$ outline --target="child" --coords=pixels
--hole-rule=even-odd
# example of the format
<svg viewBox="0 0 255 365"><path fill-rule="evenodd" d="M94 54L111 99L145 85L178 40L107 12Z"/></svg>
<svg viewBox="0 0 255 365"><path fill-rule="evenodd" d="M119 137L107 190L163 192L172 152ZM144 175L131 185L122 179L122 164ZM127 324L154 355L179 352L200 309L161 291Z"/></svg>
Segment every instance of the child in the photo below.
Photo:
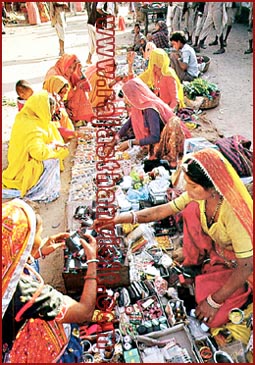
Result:
<svg viewBox="0 0 255 365"><path fill-rule="evenodd" d="M29 97L33 95L34 92L30 83L24 80L19 80L16 84L16 91L18 95L17 100L17 104L19 112L23 107L26 101Z"/></svg>

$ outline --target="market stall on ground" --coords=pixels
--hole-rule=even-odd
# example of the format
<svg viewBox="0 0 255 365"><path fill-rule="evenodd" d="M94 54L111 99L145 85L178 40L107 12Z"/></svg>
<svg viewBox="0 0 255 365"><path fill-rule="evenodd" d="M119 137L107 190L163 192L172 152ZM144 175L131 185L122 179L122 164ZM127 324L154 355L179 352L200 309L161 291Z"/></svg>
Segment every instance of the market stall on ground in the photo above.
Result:
<svg viewBox="0 0 255 365"><path fill-rule="evenodd" d="M183 232L182 215L178 214L158 222L147 224L124 224L115 226L114 241L110 231L99 243L98 260L98 287L104 288L104 309L99 305L91 324L80 327L84 350L84 361L120 363L175 362L189 363L218 362L246 362L251 358L252 303L250 299L241 310L234 308L230 315L227 324L212 330L194 316L195 307L194 286L185 282L193 273L184 270L176 257L182 246ZM162 204L173 199L183 191L183 187L175 181L176 171L171 169L167 161L160 160L150 161L137 145L122 153L118 152L115 156L115 180L109 173L108 166L101 166L100 173L105 175L103 192L99 193L100 187L97 179L100 160L97 155L97 128L87 125L83 129L87 138L79 140L74 152L68 201L66 205L67 227L72 233L71 240L68 240L63 259L63 276L66 292L77 299L81 293L86 267L86 258L76 238L85 231L97 236L97 232L91 230L93 221L99 213L99 206L107 212L110 206L117 213L141 210L145 208ZM179 110L178 114L192 133L192 137L185 141L184 155L207 147L219 150L216 142L224 139L207 117L206 110L219 104L220 100L220 92L217 85L198 78L195 82L185 84L184 90L189 107ZM110 186L114 186L114 199L109 205L109 196L106 191ZM124 67L120 56L117 73L122 73ZM116 107L124 106L122 100L117 98L114 103ZM119 117L122 125L126 119L126 113ZM104 143L110 142L105 138ZM136 71L142 69L137 66Z"/></svg>

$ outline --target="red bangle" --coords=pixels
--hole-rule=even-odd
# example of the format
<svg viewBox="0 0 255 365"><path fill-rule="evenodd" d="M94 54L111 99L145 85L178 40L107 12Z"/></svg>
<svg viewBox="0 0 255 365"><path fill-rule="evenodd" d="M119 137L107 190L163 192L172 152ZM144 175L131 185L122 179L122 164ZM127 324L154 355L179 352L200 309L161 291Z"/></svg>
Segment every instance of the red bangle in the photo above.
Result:
<svg viewBox="0 0 255 365"><path fill-rule="evenodd" d="M202 359L206 359L207 360L211 358L212 356L212 352L210 348L208 347L210 346L202 346L199 350L200 354L202 358Z"/></svg>
<svg viewBox="0 0 255 365"><path fill-rule="evenodd" d="M86 275L84 278L84 280L97 280L97 277L96 276L92 276Z"/></svg>

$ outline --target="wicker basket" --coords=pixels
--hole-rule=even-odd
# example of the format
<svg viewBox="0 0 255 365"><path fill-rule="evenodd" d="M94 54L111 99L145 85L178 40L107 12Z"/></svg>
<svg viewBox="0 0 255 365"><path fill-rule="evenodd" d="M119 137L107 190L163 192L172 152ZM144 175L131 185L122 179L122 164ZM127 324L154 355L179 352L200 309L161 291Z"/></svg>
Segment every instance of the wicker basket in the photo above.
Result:
<svg viewBox="0 0 255 365"><path fill-rule="evenodd" d="M220 99L221 94L220 93L217 95L212 99L208 99L208 97L204 97L204 101L202 103L200 107L200 109L204 110L205 109L210 109L214 108L219 105Z"/></svg>
<svg viewBox="0 0 255 365"><path fill-rule="evenodd" d="M207 56L201 55L197 55L197 57L196 55L197 59L203 59L203 61L205 64L204 69L200 72L204 73L208 71L211 60L211 58Z"/></svg>

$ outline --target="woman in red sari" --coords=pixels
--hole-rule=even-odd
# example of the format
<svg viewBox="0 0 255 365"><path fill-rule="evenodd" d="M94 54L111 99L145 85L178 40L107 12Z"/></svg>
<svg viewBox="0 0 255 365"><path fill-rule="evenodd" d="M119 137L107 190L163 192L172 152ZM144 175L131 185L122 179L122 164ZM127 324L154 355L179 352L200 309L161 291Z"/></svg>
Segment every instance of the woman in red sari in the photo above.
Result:
<svg viewBox="0 0 255 365"><path fill-rule="evenodd" d="M158 156L158 149L163 150L162 146L161 135L165 135L167 131L168 139L168 152L164 151L164 155L166 155L169 162L172 167L176 167L177 161L182 155L185 136L191 136L184 124L173 112L171 108L152 92L149 88L141 79L137 77L126 82L123 86L122 90L124 95L124 99L130 111L129 113L130 117L128 120L123 126L116 136L116 142L117 142L127 135L128 130L131 128L134 134L134 139L130 141L125 141L119 144L119 151L124 151L133 145L149 146L150 158L165 158L165 156Z"/></svg>
<svg viewBox="0 0 255 365"><path fill-rule="evenodd" d="M85 121L89 122L94 118L94 114L90 103L87 94L91 89L90 84L85 76L82 71L82 66L80 61L76 55L72 54L65 54L56 62L55 66L51 67L46 74L45 79L46 80L52 76L58 75L63 76L66 80L67 78L70 88L68 92L66 104L66 109L71 120L75 123L79 121Z"/></svg>

